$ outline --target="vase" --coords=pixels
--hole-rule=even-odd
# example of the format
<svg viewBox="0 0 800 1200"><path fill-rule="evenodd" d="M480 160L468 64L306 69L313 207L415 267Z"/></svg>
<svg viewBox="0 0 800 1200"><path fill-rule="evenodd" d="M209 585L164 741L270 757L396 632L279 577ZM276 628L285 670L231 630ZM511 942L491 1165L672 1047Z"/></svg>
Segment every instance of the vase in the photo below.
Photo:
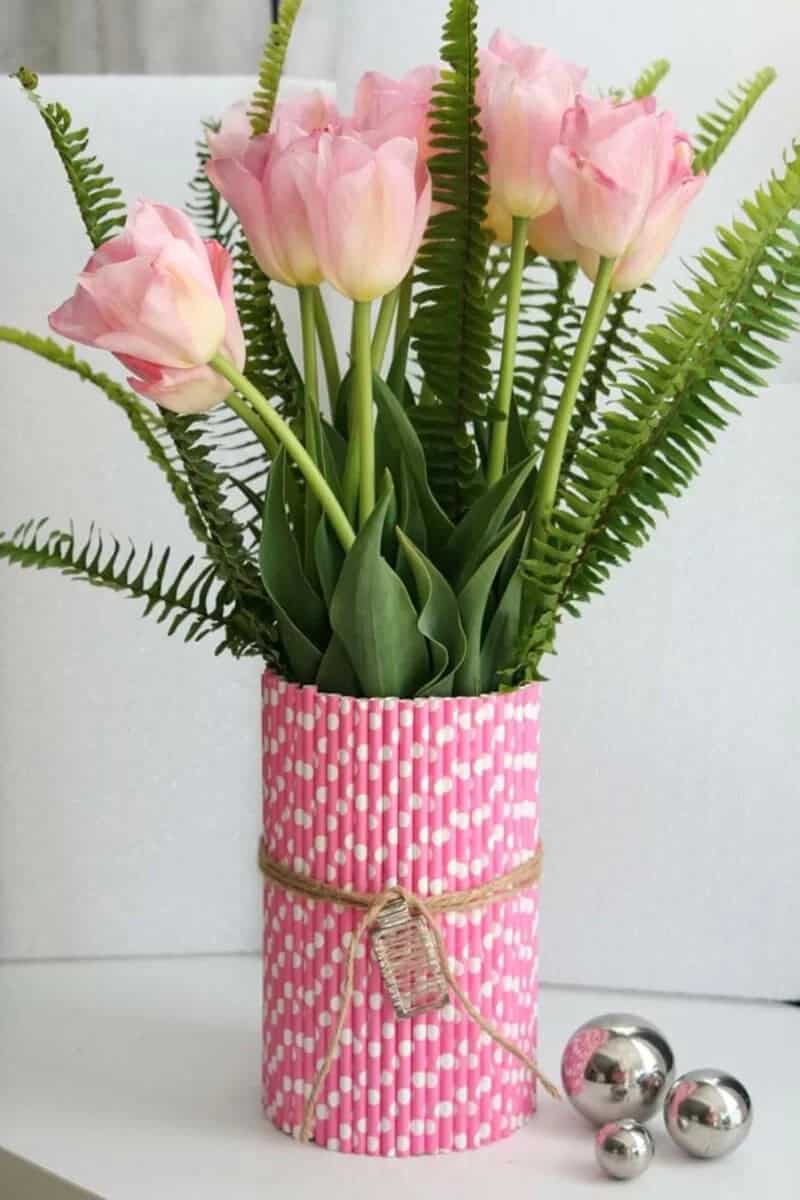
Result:
<svg viewBox="0 0 800 1200"><path fill-rule="evenodd" d="M530 858L538 844L539 684L480 697L411 699L356 699L290 683L268 670L263 677L263 801L265 854L295 874L337 888L373 894L398 884L423 899L487 884ZM525 1067L489 1037L453 997L440 1008L405 1018L397 1017L368 937L358 943L352 996L334 1058L314 1108L312 1138L319 1145L346 1153L392 1156L431 1154L484 1146L514 1132L536 1109L535 1081ZM364 913L348 905L296 894L267 878L264 889L263 1100L267 1116L280 1130L297 1135L316 1072L328 1053L340 1010L348 949ZM466 912L449 912L437 918L452 972L479 1013L532 1058L537 1047L538 889L534 884L501 901Z"/></svg>

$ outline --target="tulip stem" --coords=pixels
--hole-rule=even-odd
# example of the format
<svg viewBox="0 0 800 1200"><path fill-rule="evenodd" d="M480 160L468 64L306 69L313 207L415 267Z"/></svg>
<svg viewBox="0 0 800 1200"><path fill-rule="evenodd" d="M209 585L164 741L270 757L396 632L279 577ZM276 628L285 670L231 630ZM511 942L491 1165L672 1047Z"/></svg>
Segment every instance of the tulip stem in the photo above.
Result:
<svg viewBox="0 0 800 1200"><path fill-rule="evenodd" d="M314 313L318 340L324 368L331 412L334 410L341 380L337 353L326 305L319 287L314 287Z"/></svg>
<svg viewBox="0 0 800 1200"><path fill-rule="evenodd" d="M355 378L354 382L353 401L355 408L353 428L359 446L359 527L363 527L375 507L375 458L373 416L372 366L370 301L355 301L353 319L353 343Z"/></svg>
<svg viewBox="0 0 800 1200"><path fill-rule="evenodd" d="M235 392L231 392L227 398L227 404L249 427L256 435L265 447L271 459L274 460L280 450L280 443L253 409Z"/></svg>
<svg viewBox="0 0 800 1200"><path fill-rule="evenodd" d="M372 339L372 369L380 374L399 297L399 287L386 294L382 298Z"/></svg>
<svg viewBox="0 0 800 1200"><path fill-rule="evenodd" d="M513 388L518 332L521 293L529 223L528 218L514 216L512 226L511 259L507 274L508 281L505 320L499 382L495 403L501 418L492 424L486 476L487 488L499 480L505 468L509 413Z"/></svg>
<svg viewBox="0 0 800 1200"><path fill-rule="evenodd" d="M582 377L605 314L611 278L616 260L612 258L601 258L590 299L545 448L537 478L532 511L533 535L538 538L544 534L552 512L572 416Z"/></svg>
<svg viewBox="0 0 800 1200"><path fill-rule="evenodd" d="M250 403L269 430L296 464L318 499L345 551L349 550L355 540L355 534L339 501L309 454L288 424L268 402L261 392L226 359L217 353L210 361L210 365L221 375Z"/></svg>
<svg viewBox="0 0 800 1200"><path fill-rule="evenodd" d="M323 437L318 392L317 342L314 294L316 289L310 286L298 286L298 293L300 308L303 354L304 382L304 421L305 443L312 459L319 468L323 469ZM307 574L312 575L314 560L314 540L320 517L320 504L313 492L307 492L304 526L304 562Z"/></svg>

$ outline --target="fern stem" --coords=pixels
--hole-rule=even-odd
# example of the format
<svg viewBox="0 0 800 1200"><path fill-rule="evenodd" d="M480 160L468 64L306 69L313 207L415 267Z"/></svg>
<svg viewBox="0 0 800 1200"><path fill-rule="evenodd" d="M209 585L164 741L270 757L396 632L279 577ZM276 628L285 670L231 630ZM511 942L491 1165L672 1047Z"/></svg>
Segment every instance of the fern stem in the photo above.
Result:
<svg viewBox="0 0 800 1200"><path fill-rule="evenodd" d="M508 433L508 423L516 357L522 282L528 234L528 218L515 216L513 220L511 260L507 274L508 284L500 373L496 403L501 418L492 426L486 478L487 488L499 480L504 471Z"/></svg>
<svg viewBox="0 0 800 1200"><path fill-rule="evenodd" d="M372 339L372 369L380 374L399 298L399 286L382 297Z"/></svg>
<svg viewBox="0 0 800 1200"><path fill-rule="evenodd" d="M227 360L217 353L209 363L221 375L228 380L243 397L250 402L269 429L276 437L296 464L319 500L322 507L345 550L349 550L355 539L355 534L337 498L303 445L286 422L268 402L262 394Z"/></svg>
<svg viewBox="0 0 800 1200"><path fill-rule="evenodd" d="M540 536L549 519L557 488L565 448L571 424L573 410L585 368L605 315L611 277L616 259L601 258L592 292L559 403L547 441L536 485L532 513L534 537Z"/></svg>
<svg viewBox="0 0 800 1200"><path fill-rule="evenodd" d="M338 358L327 309L319 287L314 287L314 312L317 334L325 375L331 412L333 412L341 381Z"/></svg>
<svg viewBox="0 0 800 1200"><path fill-rule="evenodd" d="M359 526L363 527L375 507L375 457L373 416L371 325L370 316L371 305L369 301L354 301L353 324L353 341L355 376L353 397L354 409L354 432L358 443L360 464L359 477Z"/></svg>

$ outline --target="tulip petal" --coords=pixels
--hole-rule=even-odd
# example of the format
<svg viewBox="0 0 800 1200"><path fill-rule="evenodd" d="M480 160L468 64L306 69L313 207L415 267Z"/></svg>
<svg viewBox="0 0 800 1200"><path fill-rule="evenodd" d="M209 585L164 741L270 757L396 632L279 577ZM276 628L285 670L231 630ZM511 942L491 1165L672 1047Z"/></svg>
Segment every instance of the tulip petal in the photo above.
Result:
<svg viewBox="0 0 800 1200"><path fill-rule="evenodd" d="M705 175L690 176L669 189L652 206L642 231L619 261L612 277L613 290L626 291L634 289L650 278L664 257L684 219L689 204L704 186Z"/></svg>
<svg viewBox="0 0 800 1200"><path fill-rule="evenodd" d="M231 385L210 366L199 366L182 370L165 370L160 372L158 378L140 378L134 374L126 380L134 391L152 400L162 407L178 413L199 413L207 411L224 401L231 391Z"/></svg>
<svg viewBox="0 0 800 1200"><path fill-rule="evenodd" d="M579 245L588 248L605 257L617 257L624 251L641 222L642 200L636 193L627 191L589 162L560 144L553 149L550 158L550 170L569 234Z"/></svg>

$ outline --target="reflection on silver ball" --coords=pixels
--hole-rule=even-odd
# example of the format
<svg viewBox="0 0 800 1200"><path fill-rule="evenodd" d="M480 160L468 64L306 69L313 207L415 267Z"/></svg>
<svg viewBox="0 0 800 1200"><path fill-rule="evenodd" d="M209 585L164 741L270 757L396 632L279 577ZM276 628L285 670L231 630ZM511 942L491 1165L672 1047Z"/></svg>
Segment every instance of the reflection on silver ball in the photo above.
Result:
<svg viewBox="0 0 800 1200"><path fill-rule="evenodd" d="M682 1076L672 1086L665 1102L664 1115L668 1131L677 1145L691 1155L703 1158L717 1158L732 1151L746 1138L752 1123L752 1104L746 1089L736 1078L715 1068L690 1071Z"/></svg>
<svg viewBox="0 0 800 1200"><path fill-rule="evenodd" d="M595 1135L595 1152L598 1164L610 1176L616 1179L630 1179L638 1177L647 1169L654 1155L654 1141L648 1129L631 1118L605 1124Z"/></svg>
<svg viewBox="0 0 800 1200"><path fill-rule="evenodd" d="M567 1097L578 1111L597 1126L624 1117L646 1122L661 1105L674 1076L674 1054L664 1035L647 1020L631 1014L605 1014L585 1023L570 1037L562 1057L562 1080Z"/></svg>

